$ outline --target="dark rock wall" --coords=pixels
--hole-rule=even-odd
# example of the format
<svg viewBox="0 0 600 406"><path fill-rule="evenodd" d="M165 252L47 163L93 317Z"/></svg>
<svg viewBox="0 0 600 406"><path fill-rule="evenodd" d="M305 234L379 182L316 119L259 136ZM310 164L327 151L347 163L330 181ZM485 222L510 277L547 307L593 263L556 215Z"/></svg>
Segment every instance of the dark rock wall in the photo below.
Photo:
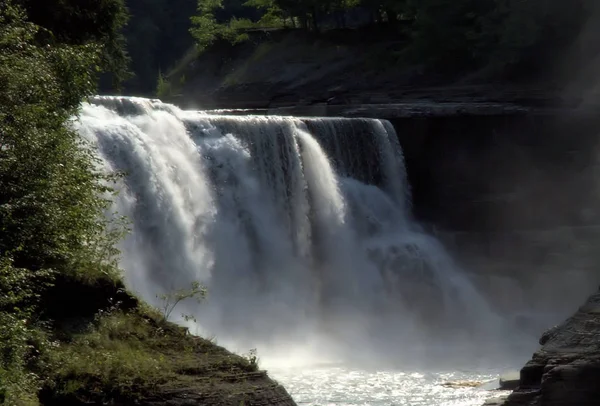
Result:
<svg viewBox="0 0 600 406"><path fill-rule="evenodd" d="M600 124L595 118L578 115L512 114L506 115L391 118L404 150L413 197L413 210L417 218L443 242L464 269L471 273L488 298L508 314L547 314L551 323L567 317L600 282L600 275L597 271L600 258L600 201L598 193L598 144ZM532 327L532 334L539 335L549 321L539 320L538 324Z"/></svg>
<svg viewBox="0 0 600 406"><path fill-rule="evenodd" d="M504 406L595 406L600 405L600 340L600 292L593 295L574 315L542 338L545 343L541 349L534 354L532 358L521 371L521 386L510 395Z"/></svg>
<svg viewBox="0 0 600 406"><path fill-rule="evenodd" d="M519 114L502 116L459 116L392 119L404 151L413 194L415 213L421 220L451 231L491 232L583 226L600 223L600 207L596 196L597 146L600 126L595 127L592 122L549 116Z"/></svg>

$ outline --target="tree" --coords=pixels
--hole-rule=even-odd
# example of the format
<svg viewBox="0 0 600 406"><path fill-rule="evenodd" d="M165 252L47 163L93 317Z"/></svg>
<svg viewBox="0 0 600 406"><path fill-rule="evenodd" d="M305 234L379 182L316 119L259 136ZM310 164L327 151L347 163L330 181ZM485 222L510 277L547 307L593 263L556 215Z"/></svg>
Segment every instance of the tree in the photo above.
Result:
<svg viewBox="0 0 600 406"><path fill-rule="evenodd" d="M289 18L293 27L295 24L293 18L289 13L283 10L275 0L249 0L244 3L244 6L253 8L264 13L259 20L259 24L277 26L277 22L281 21L284 27L288 18Z"/></svg>
<svg viewBox="0 0 600 406"><path fill-rule="evenodd" d="M396 53L404 63L417 64L427 70L450 77L463 74L467 71L478 72L484 77L515 77L527 71L533 76L555 61L556 49L566 50L573 44L585 20L587 7L593 6L591 0L321 0L248 0L244 3L239 0L198 0L198 15L192 17L194 24L192 33L200 49L204 49L218 39L239 40L238 36L245 28L289 25L309 31L326 30L334 25L340 28L346 27L346 17L349 12L370 16L371 23L385 26L389 34L408 39ZM243 12L241 5L259 12L258 16Z"/></svg>
<svg viewBox="0 0 600 406"><path fill-rule="evenodd" d="M130 93L150 96L155 89L156 81L159 72L167 73L175 64L193 45L193 39L189 31L191 27L190 17L196 12L197 0L127 0L127 7L129 11L130 18L123 31L127 41L127 47L131 60L131 66L134 76L125 82L124 87Z"/></svg>
<svg viewBox="0 0 600 406"><path fill-rule="evenodd" d="M29 21L45 29L43 41L49 43L76 45L98 44L101 51L99 64L103 72L111 73L112 79L112 87L119 88L121 83L130 76L129 67L129 58L126 51L123 29L128 19L128 13L123 0L15 0L15 4L19 4L26 10Z"/></svg>
<svg viewBox="0 0 600 406"><path fill-rule="evenodd" d="M164 319L164 321L168 321L175 308L183 301L190 299L194 299L198 302L203 301L206 297L207 291L206 287L196 280L190 283L190 288L184 289L179 289L165 294L157 295L157 296L163 303L160 309ZM181 314L187 320L192 320L196 321L193 315Z"/></svg>
<svg viewBox="0 0 600 406"><path fill-rule="evenodd" d="M244 19L240 20L233 16L227 21L217 18L219 11L224 10L223 0L198 0L198 14L191 17L192 25L190 32L194 38L198 49L203 50L218 40L226 40L233 44L249 39L247 34L238 32L239 26L246 27L248 21Z"/></svg>
<svg viewBox="0 0 600 406"><path fill-rule="evenodd" d="M532 72L544 65L543 61L551 62L557 49L564 49L572 44L584 20L583 6L586 0L455 0L409 0L408 4L414 17L412 50L414 59L424 62L430 66L444 66L445 70L456 71L485 67L490 68L490 72L496 75L528 65L526 69Z"/></svg>
<svg viewBox="0 0 600 406"><path fill-rule="evenodd" d="M115 241L121 234L118 228L111 232L105 212L111 202L102 196L111 189L105 185L109 178L97 172L93 153L69 127L69 122L77 113L83 98L95 92L96 75L101 69L104 44L91 42L77 45L60 42L53 33L28 21L25 12L9 0L0 0L0 396L7 403L34 401L38 380L31 370L38 360L35 353L41 348L34 346L44 335L39 319L41 311L37 306L46 288L58 273L66 278L85 279L117 277Z"/></svg>
<svg viewBox="0 0 600 406"><path fill-rule="evenodd" d="M481 17L486 15L494 8L494 0L410 0L409 4L415 15L412 35L413 39L412 46L414 57L431 65L443 65L446 69L455 70L473 66L475 59L474 51L479 41L478 34L481 30Z"/></svg>
<svg viewBox="0 0 600 406"><path fill-rule="evenodd" d="M222 36L224 29L222 25L218 23L215 16L215 12L223 7L222 0L198 0L198 9L199 14L191 17L192 27L190 31L196 42L196 45L199 50L204 50Z"/></svg>

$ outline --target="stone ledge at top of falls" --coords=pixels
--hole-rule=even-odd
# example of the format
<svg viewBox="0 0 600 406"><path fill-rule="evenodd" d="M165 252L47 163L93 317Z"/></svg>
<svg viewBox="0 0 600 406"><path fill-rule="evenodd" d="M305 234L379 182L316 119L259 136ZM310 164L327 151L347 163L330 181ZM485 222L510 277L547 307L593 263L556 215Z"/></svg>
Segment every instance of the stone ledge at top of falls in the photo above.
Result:
<svg viewBox="0 0 600 406"><path fill-rule="evenodd" d="M325 100L310 100L298 99L293 102L271 103L249 102L240 106L234 102L227 106L227 101L217 105L208 104L207 111L217 114L245 115L249 114L291 116L320 117L374 118L387 119L452 117L469 116L553 116L572 112L577 110L580 105L575 102L563 104L555 101L546 103L539 101L523 100L517 96L512 97L502 96L497 100L493 98L475 97L446 97L434 94L435 90L423 97L405 96L393 97L389 95L361 95L355 98L349 97L340 101L335 97ZM195 105L184 100L165 100L183 106L191 106Z"/></svg>
<svg viewBox="0 0 600 406"><path fill-rule="evenodd" d="M501 406L595 406L600 405L600 340L600 291L590 297L586 303L570 318L561 324L547 331L540 340L542 348L538 350L520 372L521 381L520 386L505 401Z"/></svg>
<svg viewBox="0 0 600 406"><path fill-rule="evenodd" d="M256 114L357 117L390 119L418 117L489 116L533 115L550 116L571 111L591 102L580 94L562 89L537 88L533 86L487 85L464 85L431 87L401 86L392 90L357 91L344 88L329 89L332 86L325 86L316 91L306 91L285 93L285 87L270 86L260 83L253 83L220 88L210 94L194 95L183 94L164 101L175 103L183 107L194 107L201 106L206 109L226 109L231 114Z"/></svg>
<svg viewBox="0 0 600 406"><path fill-rule="evenodd" d="M382 104L362 104L340 105L330 105L323 103L304 106L298 106L276 107L264 109L221 109L211 111L217 114L226 114L239 115L250 114L273 115L305 116L363 118L384 118L388 119L416 117L435 117L469 115L476 116L510 115L532 113L531 109L522 106L511 104L488 103L449 102L445 103L419 101L419 102L401 102ZM545 111L550 113L550 109ZM542 112L537 110L534 112Z"/></svg>

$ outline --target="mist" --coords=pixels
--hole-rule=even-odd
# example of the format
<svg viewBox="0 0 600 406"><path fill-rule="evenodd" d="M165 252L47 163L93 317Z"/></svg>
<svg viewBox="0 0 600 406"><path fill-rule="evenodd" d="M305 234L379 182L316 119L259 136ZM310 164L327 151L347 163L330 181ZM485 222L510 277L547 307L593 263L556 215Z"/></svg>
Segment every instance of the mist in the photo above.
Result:
<svg viewBox="0 0 600 406"><path fill-rule="evenodd" d="M117 211L132 218L133 233L124 241L122 265L129 286L152 304L160 304L157 296L199 280L208 286L209 296L205 303L186 302L177 312L194 315L197 322L177 318L194 333L211 338L242 354L255 347L268 366L282 363L352 365L364 368L410 368L421 370L514 366L533 348L531 332L520 329L519 321L491 302L472 271L458 263L436 237L425 231L413 216L402 151L393 128L385 121L360 119L303 119L279 117L226 117L181 110L152 100L100 97L84 107L77 130L97 147L107 169L128 171L125 188L117 201Z"/></svg>

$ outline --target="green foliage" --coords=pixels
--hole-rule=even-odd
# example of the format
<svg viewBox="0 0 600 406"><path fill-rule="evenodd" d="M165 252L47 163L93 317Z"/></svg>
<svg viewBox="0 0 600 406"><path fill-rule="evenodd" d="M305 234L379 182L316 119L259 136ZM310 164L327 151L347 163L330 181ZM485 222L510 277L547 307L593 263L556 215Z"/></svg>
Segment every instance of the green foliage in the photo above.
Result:
<svg viewBox="0 0 600 406"><path fill-rule="evenodd" d="M214 14L218 9L222 9L223 7L223 0L198 0L198 5L197 10L202 14Z"/></svg>
<svg viewBox="0 0 600 406"><path fill-rule="evenodd" d="M157 341L164 338L164 333L151 327L150 321L114 309L98 316L85 332L77 335L67 343L60 343L54 351L48 354L48 362L52 367L52 379L45 384L54 392L54 396L81 401L106 403L117 401L134 402L157 385L167 383L173 376L168 360L152 351L151 346Z"/></svg>
<svg viewBox="0 0 600 406"><path fill-rule="evenodd" d="M102 267L113 265L117 252L113 247L118 234L106 234L107 221L104 215L110 204L109 198L100 197L111 191L106 182L110 180L95 170L96 158L76 133L64 125L77 112L82 98L94 92L94 67L99 59L98 47L91 45L74 46L62 45L46 46L34 38L39 31L34 25L25 21L23 13L11 14L10 8L0 17L5 23L0 34L0 116L1 144L0 177L0 252L12 254L16 267L34 270L59 268L63 271L75 273L99 262Z"/></svg>
<svg viewBox="0 0 600 406"><path fill-rule="evenodd" d="M114 308L100 313L83 331L71 335L69 340L56 343L56 348L47 355L47 363L52 366L49 377L44 383L44 391L55 405L63 402L103 404L114 402L125 404L133 404L145 397L152 397L159 390L181 389L182 381L186 388L196 387L197 393L208 393L215 390L213 382L205 377L210 376L217 379L222 377L233 383L241 374L257 371L257 360L235 356L203 339L184 334L184 330L168 322L151 310L141 308L127 312ZM219 391L223 396L228 389L220 387Z"/></svg>
<svg viewBox="0 0 600 406"><path fill-rule="evenodd" d="M233 17L227 22L218 22L216 15L217 10L224 8L222 0L198 0L198 10L199 14L191 17L192 26L190 32L194 39L198 50L203 51L218 40L226 40L232 44L236 44L250 39L247 34L239 31L244 29L251 28L254 24L248 19L240 19Z"/></svg>
<svg viewBox="0 0 600 406"><path fill-rule="evenodd" d="M248 0L243 5L247 7L252 7L262 11L264 13L258 21L254 25L254 27L285 27L288 15L286 13L274 0Z"/></svg>
<svg viewBox="0 0 600 406"><path fill-rule="evenodd" d="M193 27L189 31L196 41L196 45L199 50L204 50L214 43L218 39L224 35L226 30L226 26L217 23L217 22L213 14L203 14L201 15L195 16L191 19Z"/></svg>
<svg viewBox="0 0 600 406"><path fill-rule="evenodd" d="M412 31L413 42L411 46L414 59L424 61L431 65L443 65L445 69L456 70L481 67L486 67L496 74L501 74L531 60L532 54L540 57L549 52L554 53L557 47L567 46L573 43L581 26L585 20L583 10L585 0L527 0L410 0L408 6L414 16Z"/></svg>
<svg viewBox="0 0 600 406"><path fill-rule="evenodd" d="M194 24L192 33L201 51L219 39L227 39L234 43L238 41L233 33L241 34L253 29L272 27L298 27L308 31L318 31L335 27L344 29L348 15L361 16L363 24L370 23L383 28L390 38L399 38L403 48L391 50L396 56L396 63L417 65L436 74L457 74L461 72L483 70L492 75L503 75L520 70L545 69L545 61L550 60L556 49L565 49L575 41L586 19L586 7L591 7L589 0L358 0L246 0L240 9L240 0L199 0L197 16L191 17ZM259 13L251 17L244 17L243 7Z"/></svg>
<svg viewBox="0 0 600 406"><path fill-rule="evenodd" d="M159 316L119 289L118 251L114 246L125 231L121 220L109 221L113 190L110 186L119 176L107 176L98 171L99 164L94 152L70 126L83 100L95 93L98 74L112 65L107 60L107 52L118 51L116 32L123 26L122 0L77 1L61 0L40 3L27 0L16 0L30 12L29 16L11 0L0 0L0 404L15 405L100 403L114 401L132 403L164 384L175 390L183 382L189 386L189 375L215 370L228 377L256 371L256 367L243 358L234 356L204 340L186 335L184 330L164 321L183 299L205 297L205 288L198 284L166 296L165 314ZM92 309L65 315L64 303L55 305L51 295L74 287L99 292L88 300L85 296L73 302ZM105 308L117 295L123 308ZM198 382L198 394L211 388L203 382ZM92 320L90 314L97 309L99 315Z"/></svg>
<svg viewBox="0 0 600 406"><path fill-rule="evenodd" d="M86 41L73 45L67 27L55 34L49 31L51 18L46 17L47 27L43 28L33 24L23 10L7 0L0 0L0 393L7 404L37 404L36 395L40 382L40 373L45 367L40 355L51 347L46 335L47 322L40 318L39 303L56 274L77 279L88 279L107 274L118 279L116 242L124 232L118 223L108 223L105 213L110 205L110 178L98 172L93 152L67 124L77 113L82 99L94 93L97 74L105 64L106 47L103 42ZM108 18L105 24L118 23Z"/></svg>
<svg viewBox="0 0 600 406"><path fill-rule="evenodd" d="M165 76L159 70L156 89L156 96L161 99L167 98L171 96L173 92L172 90L172 86L171 84Z"/></svg>
<svg viewBox="0 0 600 406"><path fill-rule="evenodd" d="M203 301L206 297L207 291L206 287L197 281L192 281L189 288L176 290L168 293L156 296L164 302L160 309L165 321L169 319L173 311L178 304L187 299L194 299L199 302ZM193 316L183 315L184 318L189 319L193 319Z"/></svg>
<svg viewBox="0 0 600 406"><path fill-rule="evenodd" d="M229 23L229 27L234 30L241 30L255 28L257 24L248 19L243 18L239 18L239 19L235 17L231 19Z"/></svg>
<svg viewBox="0 0 600 406"><path fill-rule="evenodd" d="M135 75L124 83L124 88L130 94L153 96L156 90L156 82L159 70L164 73L169 72L178 59L193 45L193 40L189 32L191 25L190 16L194 14L196 9L195 0L127 0L126 4L130 14L130 18L123 31L127 41L127 49L131 59L131 69Z"/></svg>
<svg viewBox="0 0 600 406"><path fill-rule="evenodd" d="M47 30L47 35L42 36L44 42L57 44L80 45L95 44L99 49L99 58L97 62L103 71L111 74L113 87L118 89L121 83L129 77L130 73L128 68L129 58L126 51L125 40L122 31L127 22L128 16L124 0L98 0L92 1L70 0L14 0L15 4L22 5L27 13L29 21Z"/></svg>
<svg viewBox="0 0 600 406"><path fill-rule="evenodd" d="M40 334L36 328L34 316L34 304L52 276L48 273L41 273L33 274L27 270L14 268L9 258L3 257L0 260L0 330L0 404L29 404L33 405L37 404L36 392L38 387L39 377L34 373L27 370L38 350L32 343L32 339Z"/></svg>

